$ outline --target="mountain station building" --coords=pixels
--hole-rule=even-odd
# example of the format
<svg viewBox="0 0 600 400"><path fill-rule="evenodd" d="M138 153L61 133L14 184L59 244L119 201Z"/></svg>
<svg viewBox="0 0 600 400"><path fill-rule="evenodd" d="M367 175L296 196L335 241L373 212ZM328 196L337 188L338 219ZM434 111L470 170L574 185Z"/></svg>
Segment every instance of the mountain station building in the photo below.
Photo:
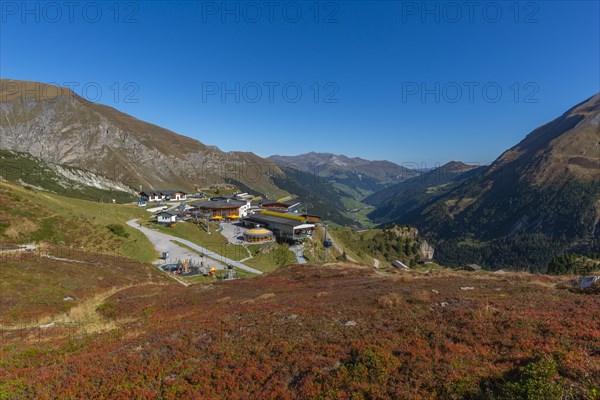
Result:
<svg viewBox="0 0 600 400"><path fill-rule="evenodd" d="M270 230L277 239L288 241L300 241L314 235L315 223L308 223L305 218L301 216L276 212L271 211L267 213L264 212L253 214L242 219L241 222L244 226L251 228L264 228Z"/></svg>

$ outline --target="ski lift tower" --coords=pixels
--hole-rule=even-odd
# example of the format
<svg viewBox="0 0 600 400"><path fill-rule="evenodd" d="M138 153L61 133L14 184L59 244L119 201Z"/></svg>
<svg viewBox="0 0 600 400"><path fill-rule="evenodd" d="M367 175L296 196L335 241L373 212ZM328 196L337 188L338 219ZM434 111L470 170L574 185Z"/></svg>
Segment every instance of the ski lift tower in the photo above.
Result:
<svg viewBox="0 0 600 400"><path fill-rule="evenodd" d="M205 216L206 224L206 228L207 234L211 235L210 228L210 221L209 214L206 214Z"/></svg>

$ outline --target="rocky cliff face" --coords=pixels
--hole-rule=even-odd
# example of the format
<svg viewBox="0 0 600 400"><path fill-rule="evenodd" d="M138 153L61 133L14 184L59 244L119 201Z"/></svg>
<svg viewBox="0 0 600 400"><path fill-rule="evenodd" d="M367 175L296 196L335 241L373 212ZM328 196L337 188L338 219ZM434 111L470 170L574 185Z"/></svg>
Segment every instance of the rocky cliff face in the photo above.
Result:
<svg viewBox="0 0 600 400"><path fill-rule="evenodd" d="M426 241L424 239L420 246L419 250L423 260L432 260L434 255L434 248Z"/></svg>
<svg viewBox="0 0 600 400"><path fill-rule="evenodd" d="M175 188L186 190L212 183L223 182L224 178L234 179L260 192L283 194L272 182L272 177L281 175L282 171L274 164L251 153L232 152L227 154L216 148L137 119L106 106L90 102L78 96L68 89L40 83L9 80L0 80L0 147L13 150L24 151L52 163L72 165L93 171L137 189L141 186L146 189Z"/></svg>

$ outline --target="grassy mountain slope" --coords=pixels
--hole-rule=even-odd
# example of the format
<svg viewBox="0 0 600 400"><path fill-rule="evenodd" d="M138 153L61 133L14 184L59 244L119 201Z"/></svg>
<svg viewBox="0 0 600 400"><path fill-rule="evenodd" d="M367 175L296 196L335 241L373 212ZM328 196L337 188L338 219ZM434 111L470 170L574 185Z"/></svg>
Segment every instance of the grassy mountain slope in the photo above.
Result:
<svg viewBox="0 0 600 400"><path fill-rule="evenodd" d="M415 267L417 263L424 260L423 254L420 249L424 241L415 228L406 226L390 226L382 229L374 229L355 231L348 228L343 228L331 229L330 233L341 247L352 257L369 265L373 263L372 259L377 259L382 261L382 266L387 265L394 260L399 260L409 267Z"/></svg>
<svg viewBox="0 0 600 400"><path fill-rule="evenodd" d="M483 167L470 166L460 162L450 162L440 167L377 192L367 197L363 202L378 207L368 215L373 220L378 223L399 219L409 212L433 201L451 190L464 181L483 171Z"/></svg>
<svg viewBox="0 0 600 400"><path fill-rule="evenodd" d="M40 325L58 321L64 326L72 326L76 324L85 330L111 330L116 325L111 321L104 320L95 310L106 298L124 288L140 285L158 284L162 285L177 284L152 266L142 265L130 259L96 255L79 250L68 254L69 260L62 260L45 257L38 252L29 252L22 254L2 254L3 262L0 274L2 285L0 292L0 328L6 336L15 328Z"/></svg>
<svg viewBox="0 0 600 400"><path fill-rule="evenodd" d="M393 222L414 224L429 238L433 239L438 260L443 264L456 265L468 262L477 262L492 267L510 267L544 271L552 258L567 251L599 252L600 248L600 116L600 95L597 95L571 109L560 117L534 130L520 143L503 154L482 173L469 179L434 202L408 213Z"/></svg>
<svg viewBox="0 0 600 400"><path fill-rule="evenodd" d="M125 225L126 221L135 218L143 218L147 214L144 210L132 205L109 204L66 197L33 189L26 189L17 185L0 182L0 243L19 244L35 243L61 257L63 252L67 254L73 251L77 251L127 257L142 262L154 261L157 255L153 246L141 232ZM115 235L106 227L111 224L122 224L128 237Z"/></svg>

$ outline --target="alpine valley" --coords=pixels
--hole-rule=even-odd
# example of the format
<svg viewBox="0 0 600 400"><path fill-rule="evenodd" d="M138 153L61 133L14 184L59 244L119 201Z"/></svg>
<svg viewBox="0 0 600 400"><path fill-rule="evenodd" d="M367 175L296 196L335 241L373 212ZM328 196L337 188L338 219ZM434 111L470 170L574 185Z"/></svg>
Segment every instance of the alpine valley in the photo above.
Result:
<svg viewBox="0 0 600 400"><path fill-rule="evenodd" d="M488 166L468 165L456 160L432 170L421 170L387 161L372 161L327 153L310 153L292 156L275 155L265 159L246 151L227 152L82 98L66 88L35 82L1 79L0 84L0 143L3 167L1 174L5 180L43 190L84 198L115 198L131 200L140 187L145 190L171 188L188 191L214 184L231 184L240 190L271 198L295 196L301 201L305 212L316 214L335 225L358 228L396 224L413 226L435 249L435 260L444 265L457 267L470 261L491 269L508 268L546 272L553 259L567 253L593 255L600 252L600 95L596 95L535 130ZM15 163L28 167L14 168Z"/></svg>

